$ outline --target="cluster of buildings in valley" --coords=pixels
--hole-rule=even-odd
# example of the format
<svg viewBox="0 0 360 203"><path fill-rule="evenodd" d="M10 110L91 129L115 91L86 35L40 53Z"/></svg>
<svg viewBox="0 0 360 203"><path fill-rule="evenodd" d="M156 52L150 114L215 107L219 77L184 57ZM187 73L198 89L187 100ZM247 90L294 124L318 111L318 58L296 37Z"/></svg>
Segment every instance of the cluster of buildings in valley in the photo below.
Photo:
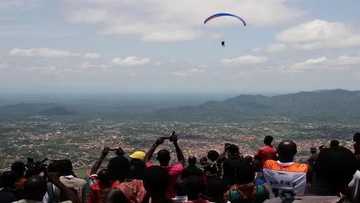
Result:
<svg viewBox="0 0 360 203"><path fill-rule="evenodd" d="M278 143L281 139L294 139L298 145L299 156L307 156L309 151L310 147L325 145L332 139L339 138L342 144L351 148L351 132L352 126L331 126L325 128L321 125L305 123L305 124L271 122L251 123L192 123L170 122L121 122L97 120L78 122L39 120L35 120L12 122L0 122L0 168L8 167L11 162L19 159L24 160L28 157L33 157L37 160L69 158L73 161L76 168L86 168L97 159L103 147L107 146L113 148L120 147L129 152L138 149L147 150L159 136L168 136L173 129L178 133L179 143L186 155L205 156L208 150L214 149L220 152L224 150L224 143L235 143L239 145L242 155L254 155L258 147L262 145L262 140L265 135L273 135ZM173 150L172 144L167 142L162 146ZM336 134L343 131L348 134L340 135Z"/></svg>

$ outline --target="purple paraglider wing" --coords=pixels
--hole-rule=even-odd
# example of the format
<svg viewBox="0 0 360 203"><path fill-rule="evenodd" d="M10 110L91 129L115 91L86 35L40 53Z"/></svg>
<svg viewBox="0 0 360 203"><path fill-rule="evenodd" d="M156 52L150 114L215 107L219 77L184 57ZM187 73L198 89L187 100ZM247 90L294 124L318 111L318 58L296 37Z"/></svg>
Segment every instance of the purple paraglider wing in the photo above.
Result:
<svg viewBox="0 0 360 203"><path fill-rule="evenodd" d="M233 17L239 19L243 24L245 26L247 25L246 21L240 17L236 15L229 13L218 13L213 15L212 15L205 19L204 24L205 24L209 21L215 18L226 16Z"/></svg>

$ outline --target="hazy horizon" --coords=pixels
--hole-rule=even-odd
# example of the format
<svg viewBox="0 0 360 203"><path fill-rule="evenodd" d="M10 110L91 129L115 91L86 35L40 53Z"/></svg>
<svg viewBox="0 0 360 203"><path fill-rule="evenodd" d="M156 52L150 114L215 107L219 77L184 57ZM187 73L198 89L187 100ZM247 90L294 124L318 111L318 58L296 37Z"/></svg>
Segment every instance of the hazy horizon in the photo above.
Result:
<svg viewBox="0 0 360 203"><path fill-rule="evenodd" d="M224 1L202 0L197 1L185 0L176 3L160 0L151 1L97 0L62 0L58 1L38 0L0 0L0 93L29 94L35 93L48 94L144 94L218 94L227 95L250 94L278 94L325 89L356 89L360 80L360 24L359 1L354 0L330 2L326 0L310 1L288 0L228 0ZM236 19L226 17L216 19L206 24L202 23L205 18L217 12L229 12L241 16L247 23L246 28ZM221 47L221 41L225 41L227 46Z"/></svg>

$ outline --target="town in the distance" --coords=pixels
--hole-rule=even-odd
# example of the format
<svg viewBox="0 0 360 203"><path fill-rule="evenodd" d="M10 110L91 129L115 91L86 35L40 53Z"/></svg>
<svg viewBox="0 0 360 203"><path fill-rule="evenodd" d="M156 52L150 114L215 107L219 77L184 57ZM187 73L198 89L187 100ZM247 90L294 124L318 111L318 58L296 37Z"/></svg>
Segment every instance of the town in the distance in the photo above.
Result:
<svg viewBox="0 0 360 203"><path fill-rule="evenodd" d="M336 90L322 90L324 91L302 92L291 94L270 96L244 95L228 98L217 97L217 101L207 102L210 97L195 99L182 103L173 100L165 99L152 100L151 104L138 103L133 104L137 97L130 98L122 96L109 102L105 97L102 102L90 96L85 99L74 98L66 100L49 99L43 96L23 99L15 98L1 101L0 110L0 147L1 157L0 168L5 169L15 160L26 160L27 156L39 160L47 159L52 160L70 158L78 171L85 171L96 160L100 152L105 146L113 148L120 147L129 153L138 149L146 151L159 136L169 136L172 131L176 131L181 147L186 155L206 156L209 149L223 150L225 143L234 143L238 144L243 155L254 155L256 151L263 143L263 136L272 135L278 142L285 139L291 139L297 142L298 148L297 160L305 160L309 156L311 147L327 146L330 140L336 139L340 141L342 145L352 149L352 136L360 127L359 113L360 93L356 91ZM280 96L283 104L275 102ZM315 99L322 97L324 101ZM338 108L332 109L335 104Z"/></svg>

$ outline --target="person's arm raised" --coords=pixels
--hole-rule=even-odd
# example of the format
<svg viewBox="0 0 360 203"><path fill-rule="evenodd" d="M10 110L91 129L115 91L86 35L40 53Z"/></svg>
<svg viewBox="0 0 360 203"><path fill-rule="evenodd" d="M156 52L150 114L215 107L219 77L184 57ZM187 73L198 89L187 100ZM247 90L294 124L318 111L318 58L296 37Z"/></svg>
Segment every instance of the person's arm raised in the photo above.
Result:
<svg viewBox="0 0 360 203"><path fill-rule="evenodd" d="M179 146L178 143L178 138L176 134L174 133L176 132L173 132L170 138L170 141L173 142L175 148L178 161L185 166L185 158L182 151Z"/></svg>
<svg viewBox="0 0 360 203"><path fill-rule="evenodd" d="M101 156L99 158L94 164L91 169L90 174L91 175L96 174L102 163L105 158L108 154L110 150L110 148L109 147L105 147L102 151Z"/></svg>
<svg viewBox="0 0 360 203"><path fill-rule="evenodd" d="M164 142L164 139L165 138L161 137L156 140L156 141L149 150L146 154L144 160L146 162L150 161L152 157L154 152L155 152L156 148Z"/></svg>

